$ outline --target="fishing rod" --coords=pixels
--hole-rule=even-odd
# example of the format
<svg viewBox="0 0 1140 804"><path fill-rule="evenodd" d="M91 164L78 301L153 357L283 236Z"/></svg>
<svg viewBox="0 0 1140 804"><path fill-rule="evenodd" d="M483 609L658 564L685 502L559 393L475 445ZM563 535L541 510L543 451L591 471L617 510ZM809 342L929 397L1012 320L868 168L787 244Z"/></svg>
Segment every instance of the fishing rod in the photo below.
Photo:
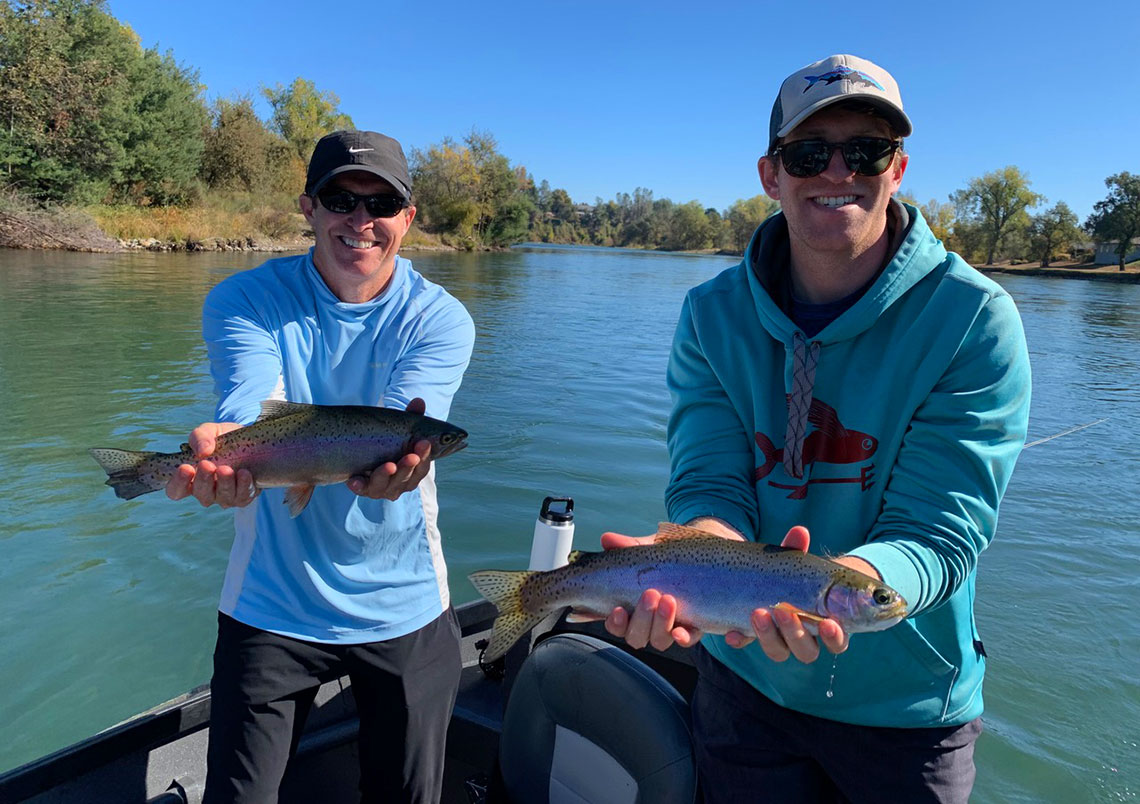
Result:
<svg viewBox="0 0 1140 804"><path fill-rule="evenodd" d="M1032 442L1025 444L1023 448L1029 448L1063 436L1071 434L1087 428L1107 421L1109 417L1105 417L1085 424L1072 427L1050 436L1036 440Z"/></svg>

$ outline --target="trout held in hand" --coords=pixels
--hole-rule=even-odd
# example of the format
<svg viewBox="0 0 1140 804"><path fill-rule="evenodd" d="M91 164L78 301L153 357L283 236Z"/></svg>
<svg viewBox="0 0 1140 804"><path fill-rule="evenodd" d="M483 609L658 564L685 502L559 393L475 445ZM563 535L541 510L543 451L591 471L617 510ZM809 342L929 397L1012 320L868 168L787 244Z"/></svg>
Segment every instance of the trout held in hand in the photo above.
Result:
<svg viewBox="0 0 1140 804"><path fill-rule="evenodd" d="M806 628L815 633L815 626L825 618L836 619L847 633L877 631L891 627L907 615L906 603L898 593L879 580L825 558L773 545L724 539L691 527L661 522L654 544L595 552L573 552L568 565L551 571L479 571L468 576L476 589L499 609L483 660L489 662L503 655L514 642L548 615L568 605L576 612L568 620L599 619L619 605L632 612L644 590L652 588L677 598L677 624L696 627L707 633L724 634L730 631L752 634L750 615L755 608L785 608L798 614Z"/></svg>
<svg viewBox="0 0 1140 804"><path fill-rule="evenodd" d="M256 488L289 487L285 500L294 518L307 506L315 486L344 482L354 475L366 476L383 463L394 462L413 451L415 444L423 439L431 443L430 459L442 458L466 447L467 432L453 425L418 413L368 406L327 406L268 400L261 403L261 416L253 423L218 436L214 453L206 458L216 464L250 471ZM165 487L181 464L194 464L198 460L187 443L176 453L140 452L96 447L89 451L109 476L105 484L113 487L117 496L127 500Z"/></svg>

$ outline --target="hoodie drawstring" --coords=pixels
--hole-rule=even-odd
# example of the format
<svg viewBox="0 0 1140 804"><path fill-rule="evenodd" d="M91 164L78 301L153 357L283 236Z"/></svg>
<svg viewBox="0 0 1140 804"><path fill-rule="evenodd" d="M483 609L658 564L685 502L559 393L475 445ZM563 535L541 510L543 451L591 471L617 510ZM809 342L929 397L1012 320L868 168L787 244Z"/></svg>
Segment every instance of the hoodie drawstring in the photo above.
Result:
<svg viewBox="0 0 1140 804"><path fill-rule="evenodd" d="M792 388L787 402L788 418L783 451L783 464L786 474L796 479L803 478L803 449L808 423L808 414L812 401L814 380L820 347L818 340L808 344L803 334L797 330L794 335Z"/></svg>

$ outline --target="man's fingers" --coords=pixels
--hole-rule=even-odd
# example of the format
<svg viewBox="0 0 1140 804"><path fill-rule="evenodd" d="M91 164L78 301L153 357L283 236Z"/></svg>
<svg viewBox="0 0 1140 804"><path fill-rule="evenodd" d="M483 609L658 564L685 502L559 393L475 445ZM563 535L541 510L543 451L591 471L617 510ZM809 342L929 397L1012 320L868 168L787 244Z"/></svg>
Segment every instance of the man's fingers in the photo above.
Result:
<svg viewBox="0 0 1140 804"><path fill-rule="evenodd" d="M181 500L190 495L192 491L192 486L196 472L195 466L188 464L181 464L177 469L175 474L167 484L166 489L166 493L169 499L176 500Z"/></svg>
<svg viewBox="0 0 1140 804"><path fill-rule="evenodd" d="M745 647L755 641L755 637L746 635L737 631L730 631L725 635L726 643L731 647L739 649Z"/></svg>
<svg viewBox="0 0 1140 804"><path fill-rule="evenodd" d="M212 462L202 461L198 464L193 486L193 495L203 507L207 507L215 503L215 487L216 467Z"/></svg>
<svg viewBox="0 0 1140 804"><path fill-rule="evenodd" d="M629 616L625 609L621 607L616 607L607 617L605 621L605 629L612 635L620 638L624 638L628 630Z"/></svg>
<svg viewBox="0 0 1140 804"><path fill-rule="evenodd" d="M693 646L703 638L703 632L699 629L692 627L677 626L672 629L671 634L674 641L682 647L688 648Z"/></svg>
<svg viewBox="0 0 1140 804"><path fill-rule="evenodd" d="M835 621L831 619L827 619L819 624L819 638L830 652L834 654L838 654L843 652L849 647L849 637L839 624Z"/></svg>
<svg viewBox="0 0 1140 804"><path fill-rule="evenodd" d="M807 552L810 542L810 537L808 529L803 526L793 526L788 532L781 543L781 546Z"/></svg>
<svg viewBox="0 0 1140 804"><path fill-rule="evenodd" d="M649 589L643 593L631 617L625 638L627 643L634 648L644 648L649 642L655 612L661 596L656 590Z"/></svg>
<svg viewBox="0 0 1140 804"><path fill-rule="evenodd" d="M789 651L800 661L804 663L814 662L819 656L820 648L814 636L808 633L795 613L784 609L777 608L772 614L781 635Z"/></svg>
<svg viewBox="0 0 1140 804"><path fill-rule="evenodd" d="M751 617L751 623L761 647L765 653L772 661L779 662L785 661L790 657L791 652L780 633L770 611L762 608L754 611Z"/></svg>
<svg viewBox="0 0 1140 804"><path fill-rule="evenodd" d="M218 465L215 474L215 501L220 507L225 508L233 507L237 498L235 472L231 466Z"/></svg>
<svg viewBox="0 0 1140 804"><path fill-rule="evenodd" d="M601 545L604 550L650 544L655 540L655 535L640 537L633 537L618 533L612 532L604 532L601 536Z"/></svg>
<svg viewBox="0 0 1140 804"><path fill-rule="evenodd" d="M195 428L189 435L188 442L196 458L200 459L212 455L216 448L216 441L217 425L209 423Z"/></svg>
<svg viewBox="0 0 1140 804"><path fill-rule="evenodd" d="M678 609L677 600L671 595L662 595L659 599L651 625L649 642L656 650L665 651L674 641L671 633L674 627L676 614Z"/></svg>

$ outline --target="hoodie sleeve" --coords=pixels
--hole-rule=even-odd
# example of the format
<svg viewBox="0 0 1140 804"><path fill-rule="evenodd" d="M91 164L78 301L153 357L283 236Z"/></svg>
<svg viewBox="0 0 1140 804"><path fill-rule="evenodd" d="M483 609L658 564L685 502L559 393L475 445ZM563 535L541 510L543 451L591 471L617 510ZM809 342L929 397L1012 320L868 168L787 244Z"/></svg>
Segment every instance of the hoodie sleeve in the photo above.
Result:
<svg viewBox="0 0 1140 804"><path fill-rule="evenodd" d="M725 521L747 536L758 532L759 520L752 477L754 460L748 433L722 385L705 356L694 320L690 293L685 301L675 333L667 373L667 383L673 403L667 431L667 441L671 464L671 476L666 492L666 506L670 521L685 523L697 517L715 517Z"/></svg>
<svg viewBox="0 0 1140 804"><path fill-rule="evenodd" d="M1023 327L1012 299L1005 293L994 296L984 305L943 376L913 417L890 477L882 511L865 544L849 553L869 561L907 601L912 615L945 602L967 580L975 568L979 554L990 543L996 529L998 506L1026 437L1030 399L1030 365Z"/></svg>

